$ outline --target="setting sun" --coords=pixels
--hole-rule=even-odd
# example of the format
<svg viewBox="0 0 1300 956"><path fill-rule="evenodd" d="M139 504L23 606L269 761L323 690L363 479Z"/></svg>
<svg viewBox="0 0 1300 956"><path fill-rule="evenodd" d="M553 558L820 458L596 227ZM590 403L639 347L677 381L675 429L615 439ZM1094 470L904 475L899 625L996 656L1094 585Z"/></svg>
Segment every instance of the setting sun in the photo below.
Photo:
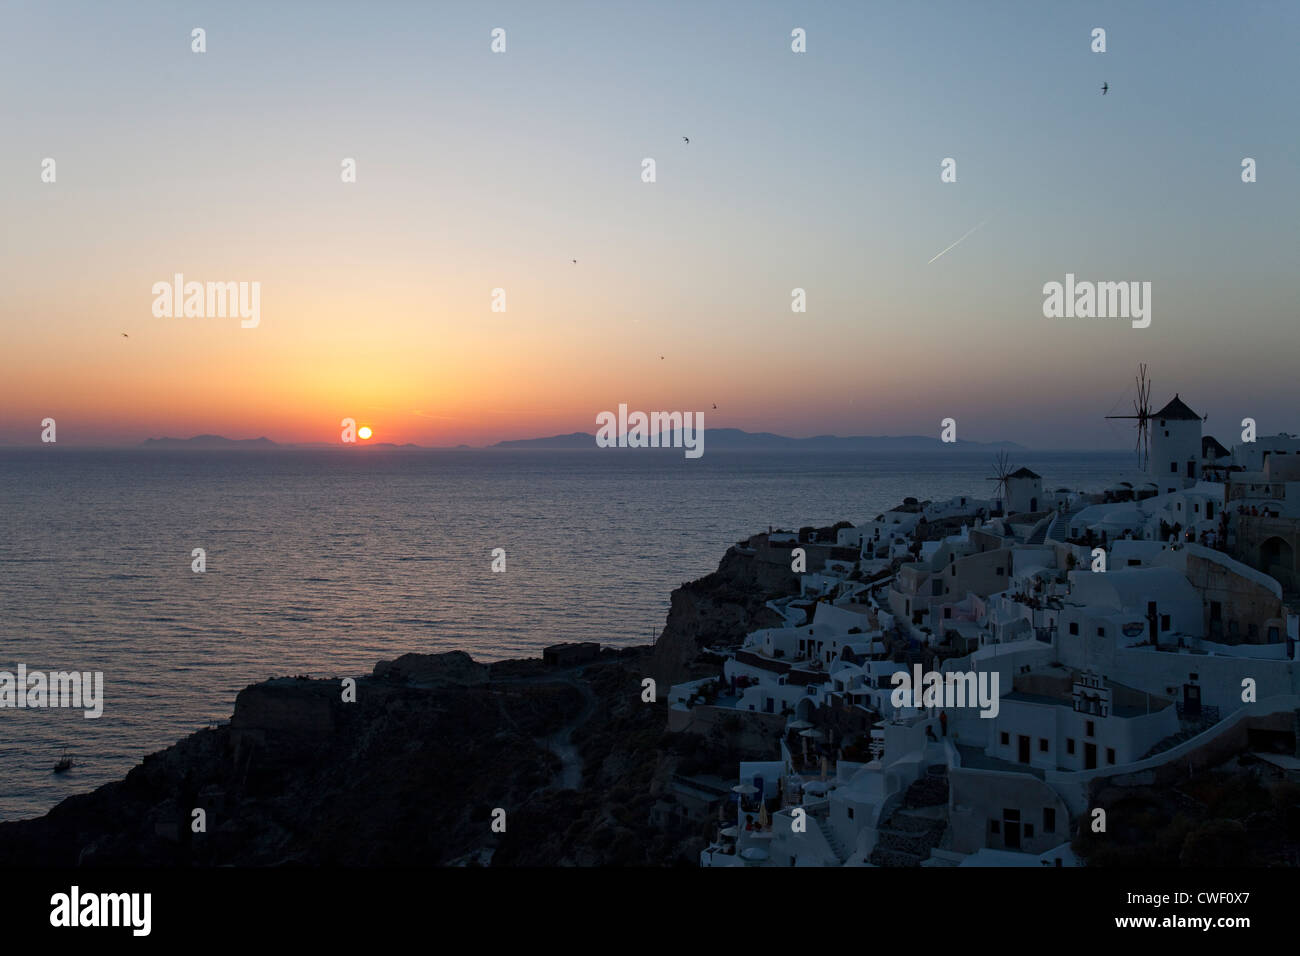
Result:
<svg viewBox="0 0 1300 956"><path fill-rule="evenodd" d="M358 431L358 437L363 440L368 440L372 435L372 429L368 426L361 426Z"/></svg>

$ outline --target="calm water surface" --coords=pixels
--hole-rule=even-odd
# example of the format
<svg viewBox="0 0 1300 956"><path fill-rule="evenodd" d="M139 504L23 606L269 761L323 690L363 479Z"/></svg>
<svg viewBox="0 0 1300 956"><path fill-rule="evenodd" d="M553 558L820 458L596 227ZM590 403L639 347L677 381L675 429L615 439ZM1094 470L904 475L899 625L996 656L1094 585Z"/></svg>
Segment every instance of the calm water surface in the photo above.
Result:
<svg viewBox="0 0 1300 956"><path fill-rule="evenodd" d="M157 452L50 449L0 451L0 669L104 671L104 716L93 721L72 710L0 710L0 820L39 815L67 796L124 776L143 756L230 714L237 691L273 675L349 676L369 673L376 661L414 652L464 649L481 661L540 654L541 647L562 640L590 640L612 645L647 643L662 629L672 588L714 570L728 545L758 530L865 520L911 496L989 495L992 456L976 453L887 456L713 453L689 462L680 452L402 451ZM1100 488L1133 465L1126 454L1024 453L1013 460L1044 474L1045 486ZM66 748L79 766L57 778L50 768ZM492 549L506 549L507 572L491 573ZM207 573L191 572L192 549L206 549Z"/></svg>

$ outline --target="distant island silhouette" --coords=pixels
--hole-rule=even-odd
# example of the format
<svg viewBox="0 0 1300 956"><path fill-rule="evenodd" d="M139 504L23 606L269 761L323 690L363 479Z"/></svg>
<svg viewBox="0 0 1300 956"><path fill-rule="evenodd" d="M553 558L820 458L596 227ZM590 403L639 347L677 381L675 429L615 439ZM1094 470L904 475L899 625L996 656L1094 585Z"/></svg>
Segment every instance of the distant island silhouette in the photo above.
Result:
<svg viewBox="0 0 1300 956"><path fill-rule="evenodd" d="M733 428L717 428L704 431L706 448L710 450L743 451L858 452L870 451L913 452L932 450L983 451L999 449L1024 450L1024 446L1011 442L982 442L962 440L946 444L937 438L917 435L889 436L847 436L824 435L796 438L765 432L755 433ZM250 439L233 439L218 435L207 434L184 438L148 438L139 447L159 449L228 450L288 450L341 448L343 443L279 443L264 436ZM416 450L598 450L594 433L576 432L554 436L500 441L486 446L424 446L411 443L399 444L388 442L356 442L358 446ZM671 445L671 431L667 431L661 444Z"/></svg>

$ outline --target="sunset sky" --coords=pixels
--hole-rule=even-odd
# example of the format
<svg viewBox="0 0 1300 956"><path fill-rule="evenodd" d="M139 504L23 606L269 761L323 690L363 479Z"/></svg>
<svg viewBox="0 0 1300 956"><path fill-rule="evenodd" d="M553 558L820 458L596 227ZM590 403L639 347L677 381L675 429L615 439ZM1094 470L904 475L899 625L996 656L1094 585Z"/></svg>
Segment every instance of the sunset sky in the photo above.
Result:
<svg viewBox="0 0 1300 956"><path fill-rule="evenodd" d="M951 415L962 438L1052 447L1129 447L1131 428L1103 421L1148 361L1159 405L1178 391L1228 445L1246 415L1265 433L1300 430L1296 356L1300 141L1295 112L1300 6L1292 3L615 3L205 4L6 3L0 33L0 317L0 444L38 444L42 418L56 418L60 444L109 444L208 433L283 441L337 441L343 416L373 425L376 440L446 445L594 430L601 409L706 410L706 425L797 435L932 434ZM1070 272L1082 279L1151 281L1154 321L1043 318L1043 285ZM152 286L180 272L189 280L261 282L260 327L243 330L237 318L154 318ZM1241 159L1256 158L1259 182L1242 184ZM1090 31L1106 28L1108 53L1090 52ZM207 29L207 53L191 53L191 28ZM808 53L790 52L792 28L807 30ZM957 183L939 182L943 158L957 159ZM791 313L792 288L807 290L808 313ZM507 52L489 52L492 28L507 30ZM357 159L357 183L339 181L344 157ZM641 158L657 160L657 183L641 182ZM41 183L42 158L57 160L57 183ZM495 287L506 289L508 312L489 310ZM985 225L933 263L928 260L982 221Z"/></svg>

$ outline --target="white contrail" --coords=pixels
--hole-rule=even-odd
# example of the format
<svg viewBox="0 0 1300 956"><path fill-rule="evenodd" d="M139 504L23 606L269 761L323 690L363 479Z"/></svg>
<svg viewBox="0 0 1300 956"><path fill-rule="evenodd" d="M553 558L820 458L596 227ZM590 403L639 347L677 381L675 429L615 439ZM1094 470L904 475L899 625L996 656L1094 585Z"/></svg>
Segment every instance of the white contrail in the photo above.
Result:
<svg viewBox="0 0 1300 956"><path fill-rule="evenodd" d="M986 219L970 230L964 235L956 241L932 258L927 264L933 263L937 259L943 255L968 237L985 224Z"/></svg>

